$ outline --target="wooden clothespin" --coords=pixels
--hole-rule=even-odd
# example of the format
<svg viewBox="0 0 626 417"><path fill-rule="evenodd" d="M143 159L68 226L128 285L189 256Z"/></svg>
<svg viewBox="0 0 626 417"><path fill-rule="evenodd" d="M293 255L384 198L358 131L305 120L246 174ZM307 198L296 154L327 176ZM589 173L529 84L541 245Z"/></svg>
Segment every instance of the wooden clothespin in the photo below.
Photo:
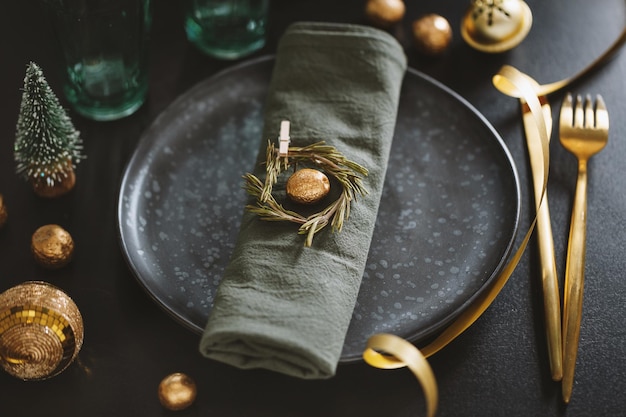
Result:
<svg viewBox="0 0 626 417"><path fill-rule="evenodd" d="M289 134L290 130L290 122L286 120L282 120L280 125L279 146L279 156L284 157L288 157L288 151L290 142L290 138Z"/></svg>

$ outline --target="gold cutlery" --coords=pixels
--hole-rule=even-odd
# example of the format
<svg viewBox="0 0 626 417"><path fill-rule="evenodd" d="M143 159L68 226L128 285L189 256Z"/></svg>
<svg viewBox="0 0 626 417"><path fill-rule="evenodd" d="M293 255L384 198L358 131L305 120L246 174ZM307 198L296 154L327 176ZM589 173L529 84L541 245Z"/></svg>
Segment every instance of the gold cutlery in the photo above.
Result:
<svg viewBox="0 0 626 417"><path fill-rule="evenodd" d="M575 107L572 106L572 96L568 93L563 102L560 115L560 140L563 147L576 156L578 160L578 174L571 218L565 274L563 315L563 371L562 392L564 401L568 403L572 393L574 375L579 339L583 297L586 239L587 201L587 164L590 157L603 149L608 141L609 117L602 97L598 95L596 99L595 110L590 95L585 98L584 107L580 96L576 97Z"/></svg>
<svg viewBox="0 0 626 417"><path fill-rule="evenodd" d="M562 364L562 351L561 318L559 288L554 246L547 194L544 188L544 179L543 154L535 120L526 101L522 97L520 101L533 181L534 195L537 213L536 230L541 270L541 277L544 301L544 316L550 366L553 380L557 381L561 380L563 371ZM552 119L551 108L546 96L538 96L546 125L547 138L550 138L552 129Z"/></svg>
<svg viewBox="0 0 626 417"><path fill-rule="evenodd" d="M522 242L500 274L494 281L490 288L470 306L435 339L421 349L422 354L426 357L430 357L442 349L455 339L476 321L487 309L496 298L511 276L523 254L532 232L532 228L526 234ZM624 27L618 38L601 55L580 71L569 77L552 83L540 85L531 91L533 96L547 96L560 90L588 75L597 69L616 53L626 41L626 27ZM504 65L497 74L493 75L493 84L501 92L511 97L519 98L524 97L524 88L520 89L518 85L520 80L528 82L529 77L509 65Z"/></svg>
<svg viewBox="0 0 626 417"><path fill-rule="evenodd" d="M626 41L626 26L618 38L597 58L585 68L571 76L558 81L547 84L539 85L529 76L508 65L503 66L499 72L493 77L493 83L496 88L506 95L520 99L533 179L533 185L537 210L536 225L542 275L542 284L544 296L544 312L549 356L552 378L556 381L562 379L563 369L562 358L563 336L559 328L560 314L560 302L558 292L558 280L554 258L554 251L547 199L547 194L543 196L543 204L539 205L541 201L541 191L546 184L545 177L542 185L540 173L547 168L541 161L543 156L539 145L540 141L536 118L532 114L524 97L529 91L524 92L524 88L520 89L510 80L516 80L527 86L540 101L543 118L546 124L547 136L549 140L551 130L552 118L547 96L560 90L588 75L597 69L615 54ZM474 318L470 317L467 323L460 323L456 333L469 326ZM483 306L477 306L478 311L485 309L492 300L486 299ZM503 277L498 286L503 285L508 277ZM442 345L446 342L442 340L436 344ZM494 291L493 298L498 294Z"/></svg>

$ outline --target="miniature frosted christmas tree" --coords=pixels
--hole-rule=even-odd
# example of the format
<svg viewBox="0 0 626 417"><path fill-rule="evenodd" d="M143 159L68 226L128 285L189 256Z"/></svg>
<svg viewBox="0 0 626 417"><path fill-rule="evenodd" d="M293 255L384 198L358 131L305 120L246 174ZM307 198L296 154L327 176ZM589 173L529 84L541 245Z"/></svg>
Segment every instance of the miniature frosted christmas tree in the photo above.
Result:
<svg viewBox="0 0 626 417"><path fill-rule="evenodd" d="M43 197L56 197L64 194L73 189L75 182L74 167L83 158L81 154L82 144L79 133L74 127L64 108L60 104L58 99L48 84L40 67L32 61L27 67L21 104L17 123L15 145L14 149L17 166L17 173L31 183L36 193Z"/></svg>

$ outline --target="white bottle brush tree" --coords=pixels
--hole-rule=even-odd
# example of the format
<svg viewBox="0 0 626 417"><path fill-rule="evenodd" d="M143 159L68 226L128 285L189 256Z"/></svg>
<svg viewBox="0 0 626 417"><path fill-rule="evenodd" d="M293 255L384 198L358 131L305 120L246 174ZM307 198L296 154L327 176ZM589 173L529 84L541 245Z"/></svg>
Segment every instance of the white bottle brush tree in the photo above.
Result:
<svg viewBox="0 0 626 417"><path fill-rule="evenodd" d="M16 129L16 136L14 150L15 160L17 164L17 173L31 183L36 193L44 197L56 197L67 193L74 187L75 181L74 167L83 158L81 154L82 144L79 133L47 82L40 67L32 61L27 67L21 104Z"/></svg>

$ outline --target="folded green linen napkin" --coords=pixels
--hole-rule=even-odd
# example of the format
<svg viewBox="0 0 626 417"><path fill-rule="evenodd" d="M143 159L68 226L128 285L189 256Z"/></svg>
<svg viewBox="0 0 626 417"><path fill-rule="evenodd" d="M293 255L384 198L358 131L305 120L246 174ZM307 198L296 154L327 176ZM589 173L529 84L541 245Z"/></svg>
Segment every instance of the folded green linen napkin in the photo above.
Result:
<svg viewBox="0 0 626 417"><path fill-rule="evenodd" d="M395 125L400 88L406 68L406 59L402 48L391 35L373 28L348 24L297 23L290 26L280 41L265 108L264 133L259 150L259 161L264 161L267 139L277 140L281 120L291 121L291 146L303 146L322 140L335 147L349 159L366 167L370 171L363 184L369 193L355 202L341 232L333 232L329 226L316 234L311 247L304 247L305 235L297 235L298 224L267 222L248 212L244 212L241 228L234 252L219 287L200 345L202 355L245 369L263 368L302 378L329 378L335 373L360 286L375 223ZM264 166L255 168L255 174L264 179Z"/></svg>

